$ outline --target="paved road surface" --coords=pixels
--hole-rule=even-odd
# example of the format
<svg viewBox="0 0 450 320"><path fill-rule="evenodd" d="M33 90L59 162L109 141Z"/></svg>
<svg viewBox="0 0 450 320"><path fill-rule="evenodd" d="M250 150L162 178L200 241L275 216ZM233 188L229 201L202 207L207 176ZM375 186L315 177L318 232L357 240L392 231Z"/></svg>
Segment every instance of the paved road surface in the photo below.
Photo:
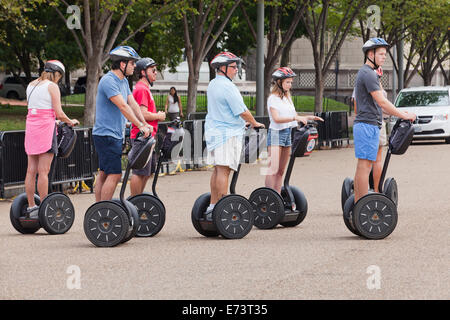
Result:
<svg viewBox="0 0 450 320"><path fill-rule="evenodd" d="M207 239L197 233L190 222L190 210L197 196L208 191L211 171L196 171L165 177L159 180L158 190L167 209L166 225L155 238L136 238L125 244L114 248L96 248L87 240L82 229L84 212L94 201L94 196L89 193L70 195L76 209L77 216L73 227L66 235L48 236L42 228L36 235L20 235L11 227L9 220L10 201L0 201L0 299L450 299L449 242L450 208L450 145L442 144L412 145L405 155L392 157L388 175L396 178L399 189L399 221L396 230L386 239L379 241L368 241L355 236L344 227L340 205L340 192L343 179L347 176L353 176L356 162L351 148L317 151L307 158L297 158L291 183L303 189L309 203L309 212L304 222L296 228L277 228L273 230L259 230L255 228L242 240ZM252 190L264 183L259 171L265 164L243 166L236 191L248 197ZM80 270L80 281L76 283L74 270Z"/></svg>

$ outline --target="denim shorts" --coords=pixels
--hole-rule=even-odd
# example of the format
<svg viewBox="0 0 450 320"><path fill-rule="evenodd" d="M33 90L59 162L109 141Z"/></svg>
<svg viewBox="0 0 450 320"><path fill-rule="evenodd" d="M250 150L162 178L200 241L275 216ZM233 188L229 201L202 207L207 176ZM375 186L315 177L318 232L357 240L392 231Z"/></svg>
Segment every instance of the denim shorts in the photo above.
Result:
<svg viewBox="0 0 450 320"><path fill-rule="evenodd" d="M355 157L359 159L366 159L372 161L376 161L379 146L380 130L378 126L360 122L354 124L353 129L355 156Z"/></svg>
<svg viewBox="0 0 450 320"><path fill-rule="evenodd" d="M121 162L122 152L122 146L123 140L114 138L109 136L103 136L93 135L95 149L98 155L99 169L107 174L122 174L122 166Z"/></svg>
<svg viewBox="0 0 450 320"><path fill-rule="evenodd" d="M280 130L276 130L269 128L267 135L267 146L274 146L289 147L292 145L291 132L291 128L287 128Z"/></svg>

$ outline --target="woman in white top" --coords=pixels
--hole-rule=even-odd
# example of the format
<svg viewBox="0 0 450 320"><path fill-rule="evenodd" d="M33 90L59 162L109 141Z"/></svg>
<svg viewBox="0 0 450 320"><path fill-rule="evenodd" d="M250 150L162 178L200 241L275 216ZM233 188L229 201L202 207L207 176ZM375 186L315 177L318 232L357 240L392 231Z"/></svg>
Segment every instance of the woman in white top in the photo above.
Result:
<svg viewBox="0 0 450 320"><path fill-rule="evenodd" d="M265 186L273 189L281 193L282 180L291 152L291 128L297 126L299 121L306 124L308 120L324 120L316 116L298 116L290 94L293 79L296 75L290 68L284 67L280 67L271 75L275 83L267 102L267 105L270 122L267 139L269 158L269 170L265 180Z"/></svg>
<svg viewBox="0 0 450 320"><path fill-rule="evenodd" d="M181 101L177 94L176 88L175 87L171 87L170 89L170 93L167 98L166 100L165 109L166 114L168 114L170 122L179 117L179 116L183 117L183 113L182 108Z"/></svg>
<svg viewBox="0 0 450 320"><path fill-rule="evenodd" d="M59 60L48 60L44 66L44 70L39 78L29 84L27 88L28 113L26 119L25 142L25 149L28 159L28 164L25 182L25 189L28 201L28 217L34 219L38 219L38 207L35 203L34 199L36 175L38 173L38 180L37 187L41 201L48 195L48 175L53 158L57 151L56 128L56 118L72 126L79 124L78 120L68 118L62 109L60 98L60 92L58 84L63 77L65 70L64 66Z"/></svg>

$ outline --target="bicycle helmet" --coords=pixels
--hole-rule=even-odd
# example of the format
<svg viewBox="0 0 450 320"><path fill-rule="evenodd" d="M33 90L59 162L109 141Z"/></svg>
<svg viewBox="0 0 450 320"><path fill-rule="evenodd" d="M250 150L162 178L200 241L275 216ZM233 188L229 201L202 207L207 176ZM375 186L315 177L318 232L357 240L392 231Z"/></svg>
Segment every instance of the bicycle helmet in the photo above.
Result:
<svg viewBox="0 0 450 320"><path fill-rule="evenodd" d="M367 58L374 66L374 70L378 69L379 66L375 63L375 58L373 62L372 60L368 58L367 53L369 50L373 50L375 55L375 53L376 49L382 47L386 48L386 50L388 50L390 46L383 38L372 38L367 41L363 44L362 50L365 56L365 62Z"/></svg>
<svg viewBox="0 0 450 320"><path fill-rule="evenodd" d="M132 47L128 46L119 46L110 51L109 55L111 60L114 61L123 61L132 60L136 61L140 59L140 57L138 54Z"/></svg>
<svg viewBox="0 0 450 320"><path fill-rule="evenodd" d="M241 58L230 52L221 52L214 57L210 63L211 67L215 68L216 70L222 72L231 82L232 80L227 76L228 66L230 64L236 62L239 71L239 75L241 75L241 69L243 64L245 64L243 60ZM222 66L226 66L225 72L224 72L219 69Z"/></svg>
<svg viewBox="0 0 450 320"><path fill-rule="evenodd" d="M282 79L291 78L297 76L293 71L293 70L287 67L281 67L277 69L276 69L274 73L272 75L272 79L275 81Z"/></svg>
<svg viewBox="0 0 450 320"><path fill-rule="evenodd" d="M281 91L283 92L283 96L287 94L287 91L283 89L281 82L277 80L281 80L289 78L292 78L296 76L297 76L290 68L286 67L281 67L277 69L272 74L272 78L273 80Z"/></svg>
<svg viewBox="0 0 450 320"><path fill-rule="evenodd" d="M158 65L157 64L152 58L146 57L144 58L142 58L136 62L136 66L135 71L139 79L140 77L141 79L141 71L146 70L147 70L147 68L154 66ZM153 87L153 82L151 82L146 73L145 76L151 87L152 85Z"/></svg>
<svg viewBox="0 0 450 320"><path fill-rule="evenodd" d="M58 60L49 60L45 63L44 67L44 71L47 72L52 72L50 73L58 72L64 77L65 72L65 68L63 64Z"/></svg>
<svg viewBox="0 0 450 320"><path fill-rule="evenodd" d="M389 49L390 45L382 38L372 38L367 41L364 44L362 48L363 53L366 54L368 50L375 49L380 47L384 47L387 49Z"/></svg>

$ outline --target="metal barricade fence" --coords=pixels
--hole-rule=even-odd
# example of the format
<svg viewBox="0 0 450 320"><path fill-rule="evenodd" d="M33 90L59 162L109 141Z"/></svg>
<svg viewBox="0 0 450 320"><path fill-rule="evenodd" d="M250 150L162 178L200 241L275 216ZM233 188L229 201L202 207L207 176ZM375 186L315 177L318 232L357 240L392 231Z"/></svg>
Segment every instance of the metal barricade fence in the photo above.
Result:
<svg viewBox="0 0 450 320"><path fill-rule="evenodd" d="M327 146L331 147L335 146L340 147L343 145L343 141L346 140L348 144L349 142L348 114L347 111L336 111L332 112L325 112L315 113L315 115L320 117L324 119L324 122L318 121L319 147L323 146Z"/></svg>
<svg viewBox="0 0 450 320"><path fill-rule="evenodd" d="M92 128L76 128L77 136L77 141L73 151L69 157L65 159L56 158L53 162L52 166L56 166L53 176L49 178L49 191L53 191L64 183L89 180L94 181L94 174L97 170L98 162L93 143L92 136ZM24 144L25 130L11 131L0 132L0 197L5 197L5 187L12 186L19 186L24 184L27 168L27 156L25 152Z"/></svg>

